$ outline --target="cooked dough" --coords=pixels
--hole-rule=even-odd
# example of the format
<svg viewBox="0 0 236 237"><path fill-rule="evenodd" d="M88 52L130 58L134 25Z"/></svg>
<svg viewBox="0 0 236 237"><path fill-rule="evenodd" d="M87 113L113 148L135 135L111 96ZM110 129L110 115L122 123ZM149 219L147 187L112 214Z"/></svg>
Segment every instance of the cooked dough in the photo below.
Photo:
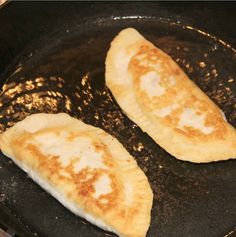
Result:
<svg viewBox="0 0 236 237"><path fill-rule="evenodd" d="M2 152L9 157L21 168L28 173L31 178L51 194L66 207L74 213L86 219L92 223L106 230L112 231L120 236L127 237L144 237L150 225L150 213L152 205L153 195L146 177L133 158L123 147L117 140L100 129L86 124L63 113L58 114L34 114L17 123L12 127L0 135L0 144Z"/></svg>
<svg viewBox="0 0 236 237"><path fill-rule="evenodd" d="M236 130L227 122L223 113L187 76L173 60L168 55L148 41L134 29L129 28L120 32L112 42L106 58L106 83L123 111L138 125L147 133L163 148L172 155L179 159L197 163L224 160L232 158L236 158Z"/></svg>

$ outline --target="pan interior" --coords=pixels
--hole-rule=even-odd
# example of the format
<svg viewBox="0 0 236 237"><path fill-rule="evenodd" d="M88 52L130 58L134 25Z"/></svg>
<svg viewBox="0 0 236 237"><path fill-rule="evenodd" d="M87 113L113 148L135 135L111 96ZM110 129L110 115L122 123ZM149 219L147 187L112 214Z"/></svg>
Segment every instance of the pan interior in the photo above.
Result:
<svg viewBox="0 0 236 237"><path fill-rule="evenodd" d="M126 27L134 27L148 39L171 56L187 74L224 112L229 122L236 128L236 50L224 42L199 30L186 26L159 19L143 17L129 17L115 18L95 20L88 25L81 24L74 26L59 29L47 36L35 42L22 54L16 66L12 65L4 79L0 101L0 127L2 131L32 113L44 112L51 113L65 112L92 125L100 127L117 138L135 158L148 177L154 193L154 202L152 212L152 222L147 236L180 236L220 236L229 228L235 224L236 216L236 162L232 160L208 164L193 164L176 160L162 149L149 137L138 128L120 109L105 84L104 77L104 65L106 53L114 36L122 29ZM71 213L29 179L26 174L1 154L0 165L0 181L1 205L7 206L16 217L36 236L62 236L66 237L79 236L83 237L100 236L114 236L95 227Z"/></svg>

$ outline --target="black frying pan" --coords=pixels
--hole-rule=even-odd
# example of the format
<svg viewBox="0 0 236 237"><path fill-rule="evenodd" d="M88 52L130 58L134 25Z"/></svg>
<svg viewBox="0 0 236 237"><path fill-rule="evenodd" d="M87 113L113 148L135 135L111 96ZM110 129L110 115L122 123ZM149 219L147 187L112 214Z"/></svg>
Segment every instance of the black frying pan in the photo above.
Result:
<svg viewBox="0 0 236 237"><path fill-rule="evenodd" d="M136 159L138 163L147 175L154 192L154 203L152 211L152 221L147 237L219 237L235 235L234 228L236 221L236 164L235 160L199 165L179 161L169 155L122 113L104 82L104 60L111 40L121 29L132 26L139 30L146 37L173 57L177 62L202 90L212 98L225 113L230 123L236 127L236 50L232 47L236 45L236 34L234 27L236 20L234 3L173 3L137 2L110 3L68 2L46 3L12 2L0 9L0 75L2 91L0 98L0 123L2 131L31 113L44 112L54 113L65 112L86 122L102 128L117 138ZM0 161L0 220L23 236L62 237L82 236L87 237L116 236L101 230L72 214L31 180L27 175L1 154ZM85 74L88 78L81 83ZM80 99L75 96L76 92L80 94Z"/></svg>

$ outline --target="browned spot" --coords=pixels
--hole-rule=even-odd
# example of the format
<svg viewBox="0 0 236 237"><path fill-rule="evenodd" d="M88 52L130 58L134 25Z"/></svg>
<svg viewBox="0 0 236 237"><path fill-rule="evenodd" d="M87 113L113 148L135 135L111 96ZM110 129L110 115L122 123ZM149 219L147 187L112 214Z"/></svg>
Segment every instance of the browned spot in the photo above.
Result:
<svg viewBox="0 0 236 237"><path fill-rule="evenodd" d="M79 134L75 132L71 131L67 136L68 141L72 141L79 137Z"/></svg>
<svg viewBox="0 0 236 237"><path fill-rule="evenodd" d="M123 209L121 210L120 211L118 214L121 218L125 218L126 216L126 210Z"/></svg>
<svg viewBox="0 0 236 237"><path fill-rule="evenodd" d="M82 196L84 197L91 202L96 204L96 206L97 206L105 211L110 209L116 205L117 205L117 197L119 197L119 191L117 187L117 182L115 176L109 173L109 171L105 170L89 169L87 168L82 170L78 173L74 175L74 179L76 184L78 196ZM94 185L99 178L104 174L108 175L111 181L111 186L112 192L108 193L109 194L100 195L99 198L94 198L94 196L95 190ZM102 200L106 200L105 204L104 202L103 204Z"/></svg>
<svg viewBox="0 0 236 237"><path fill-rule="evenodd" d="M186 136L189 136L188 132L186 132L186 131L176 127L175 126L174 130L179 133Z"/></svg>
<svg viewBox="0 0 236 237"><path fill-rule="evenodd" d="M65 179L65 177L61 175L59 171L62 170L61 164L60 163L58 159L60 158L57 156L47 156L42 153L38 148L38 147L34 145L29 143L28 145L27 143L26 149L28 149L32 155L33 158L34 156L36 160L37 158L38 169L44 171L44 173L50 180L54 174L55 175L59 178L61 179Z"/></svg>
<svg viewBox="0 0 236 237"><path fill-rule="evenodd" d="M185 126L182 128L175 128L175 129L177 132L189 137L193 138L197 137L202 136L202 132L201 131L190 126Z"/></svg>
<svg viewBox="0 0 236 237"><path fill-rule="evenodd" d="M93 142L93 146L94 146L96 151L101 152L103 152L107 150L105 144L101 143L97 143Z"/></svg>
<svg viewBox="0 0 236 237"><path fill-rule="evenodd" d="M202 115L202 112L198 111L197 110L196 115L200 116L198 115Z"/></svg>
<svg viewBox="0 0 236 237"><path fill-rule="evenodd" d="M106 166L112 168L110 167L114 167L114 162L115 164L114 160L111 159L112 155L110 151L106 145L101 142L94 142L92 143L95 148L96 151L100 153L102 153L103 162Z"/></svg>
<svg viewBox="0 0 236 237"><path fill-rule="evenodd" d="M174 71L174 75L177 76L181 74L181 70L179 68L175 68Z"/></svg>

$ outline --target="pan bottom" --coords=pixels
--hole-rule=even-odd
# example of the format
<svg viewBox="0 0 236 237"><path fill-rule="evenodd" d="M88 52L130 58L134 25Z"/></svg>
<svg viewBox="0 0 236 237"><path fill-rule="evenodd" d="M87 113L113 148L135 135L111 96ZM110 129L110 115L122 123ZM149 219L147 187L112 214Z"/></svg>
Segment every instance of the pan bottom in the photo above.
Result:
<svg viewBox="0 0 236 237"><path fill-rule="evenodd" d="M2 131L32 113L44 112L51 113L65 112L92 125L100 127L117 138L135 158L148 177L154 193L154 203L152 211L152 222L147 236L157 236L161 237L172 236L178 237L187 236L195 237L204 236L219 236L236 223L236 191L235 187L236 177L236 162L231 161L197 165L177 160L169 155L131 121L122 112L109 91L105 86L104 75L104 65L106 53L113 38L120 30L126 27L134 27L138 30L148 39L171 56L189 76L225 113L228 120L232 125L236 127L236 87L235 52L233 48L216 38L189 26L185 26L151 17L126 17L120 18L92 20L88 23L59 29L38 41L25 51L17 66L10 69L0 97L0 126ZM10 209L14 215L32 231L32 235L57 237L61 236L68 237L77 236L85 237L116 236L99 229L69 212L48 194L30 180L27 175L1 154L0 165L0 193L5 196L0 202Z"/></svg>

